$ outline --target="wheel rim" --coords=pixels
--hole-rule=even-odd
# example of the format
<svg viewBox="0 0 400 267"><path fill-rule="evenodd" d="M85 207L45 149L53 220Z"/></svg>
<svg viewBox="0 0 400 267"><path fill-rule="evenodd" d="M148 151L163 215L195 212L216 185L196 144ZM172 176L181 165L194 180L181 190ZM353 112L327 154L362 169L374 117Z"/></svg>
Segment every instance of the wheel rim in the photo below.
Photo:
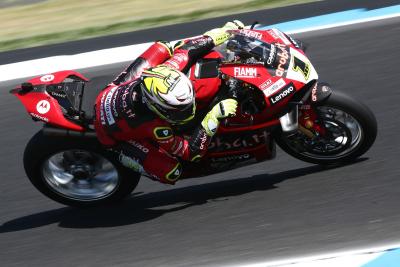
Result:
<svg viewBox="0 0 400 267"><path fill-rule="evenodd" d="M353 116L346 112L337 108L324 106L321 106L316 108L319 118L319 123L324 125L324 127L328 133L326 136L316 136L312 138L306 136L304 133L300 132L286 138L287 144L294 150L307 157L319 160L333 160L342 158L354 151L360 143L364 135L361 125Z"/></svg>
<svg viewBox="0 0 400 267"><path fill-rule="evenodd" d="M118 172L112 163L98 154L83 150L67 150L55 154L46 159L42 166L42 172L45 182L51 190L58 194L70 199L82 201L89 201L101 199L107 197L115 191L119 184Z"/></svg>

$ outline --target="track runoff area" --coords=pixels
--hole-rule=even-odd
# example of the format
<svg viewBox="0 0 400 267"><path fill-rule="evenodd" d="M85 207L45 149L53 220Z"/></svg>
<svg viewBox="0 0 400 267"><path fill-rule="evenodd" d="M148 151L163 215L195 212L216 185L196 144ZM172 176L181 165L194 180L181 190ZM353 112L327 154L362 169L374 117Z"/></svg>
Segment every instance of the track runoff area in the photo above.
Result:
<svg viewBox="0 0 400 267"><path fill-rule="evenodd" d="M125 62L133 60L151 45L151 43L143 43L134 45L101 50L66 56L57 56L32 60L4 65L0 65L0 82L30 77L44 74L67 69L82 69L110 64ZM315 267L320 266L329 267L333 266L354 267L396 267L400 266L400 243L398 244L390 244L386 246L350 251L332 254L322 254L303 258L285 259L280 261L270 262L263 262L246 265L239 265L236 267L270 267L274 266L278 267ZM361 9L356 9L303 19L297 20L271 25L258 25L255 29L260 29L277 28L289 34L297 34L357 24L374 21L380 21L396 17L400 17L400 5L371 10Z"/></svg>

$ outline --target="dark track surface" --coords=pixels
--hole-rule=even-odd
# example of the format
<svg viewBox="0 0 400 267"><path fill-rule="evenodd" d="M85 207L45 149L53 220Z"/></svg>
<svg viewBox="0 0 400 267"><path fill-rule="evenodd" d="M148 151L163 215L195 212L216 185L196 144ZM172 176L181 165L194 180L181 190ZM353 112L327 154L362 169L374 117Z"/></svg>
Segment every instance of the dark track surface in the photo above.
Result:
<svg viewBox="0 0 400 267"><path fill-rule="evenodd" d="M345 29L320 31L301 36L303 40L311 44L308 53L322 80L331 82L333 87L347 92L365 102L375 112L379 125L379 133L375 144L359 163L328 170L298 161L279 151L276 160L242 168L229 172L204 178L181 181L176 187L165 186L143 179L131 199L115 209L78 210L61 206L40 195L28 181L22 168L21 158L25 144L40 126L31 122L19 102L7 93L17 81L3 83L0 87L1 150L0 154L2 173L0 182L0 261L2 266L196 266L262 261L378 245L400 241L400 166L399 162L400 154L400 117L398 76L400 19L393 19ZM109 68L86 71L99 84L110 79L123 66L109 66Z"/></svg>

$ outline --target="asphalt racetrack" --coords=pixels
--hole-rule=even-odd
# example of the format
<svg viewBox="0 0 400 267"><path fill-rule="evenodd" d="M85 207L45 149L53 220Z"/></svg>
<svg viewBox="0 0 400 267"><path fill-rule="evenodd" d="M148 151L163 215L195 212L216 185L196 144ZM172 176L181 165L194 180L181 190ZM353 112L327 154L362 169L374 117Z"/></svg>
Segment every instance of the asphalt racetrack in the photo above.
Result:
<svg viewBox="0 0 400 267"><path fill-rule="evenodd" d="M31 121L22 106L8 91L21 81L4 82L0 86L1 149L0 154L1 173L0 186L0 266L216 266L249 263L330 252L400 242L400 137L400 123L399 53L400 19L391 19L354 26L314 32L297 36L310 44L308 55L319 73L321 80L330 82L334 88L345 91L367 104L376 115L379 126L378 138L373 146L358 163L331 169L326 169L298 161L278 150L278 157L274 160L199 179L184 180L173 186L165 186L143 178L130 199L118 207L89 210L80 210L62 206L46 198L36 191L25 176L22 165L23 150L30 137L40 129L40 124ZM123 65L113 65L84 71L100 87L122 69Z"/></svg>

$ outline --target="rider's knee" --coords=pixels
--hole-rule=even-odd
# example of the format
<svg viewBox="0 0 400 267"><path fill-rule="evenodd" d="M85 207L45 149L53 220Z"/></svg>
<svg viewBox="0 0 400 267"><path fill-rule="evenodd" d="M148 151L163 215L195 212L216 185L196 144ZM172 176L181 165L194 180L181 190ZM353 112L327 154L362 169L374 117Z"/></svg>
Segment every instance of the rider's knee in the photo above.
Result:
<svg viewBox="0 0 400 267"><path fill-rule="evenodd" d="M159 177L158 177L162 183L171 184L175 184L176 181L181 177L182 173L182 166L178 161L176 164L165 169Z"/></svg>
<svg viewBox="0 0 400 267"><path fill-rule="evenodd" d="M182 174L182 165L178 162L175 167L166 174L165 179L169 182L174 184L181 176Z"/></svg>

